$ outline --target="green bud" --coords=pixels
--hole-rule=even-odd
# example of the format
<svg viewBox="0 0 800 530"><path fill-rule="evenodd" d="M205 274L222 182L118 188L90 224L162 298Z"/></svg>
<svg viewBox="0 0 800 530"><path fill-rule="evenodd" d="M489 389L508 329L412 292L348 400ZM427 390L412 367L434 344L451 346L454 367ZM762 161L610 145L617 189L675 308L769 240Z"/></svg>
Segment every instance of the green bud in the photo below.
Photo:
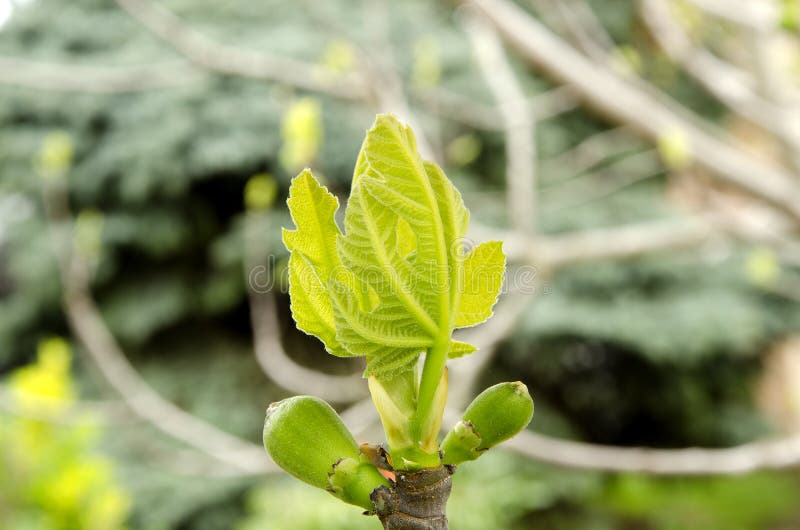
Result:
<svg viewBox="0 0 800 530"><path fill-rule="evenodd" d="M370 498L372 491L381 486L389 487L389 481L383 477L374 465L365 459L357 460L347 458L339 461L334 465L333 470L329 477L329 483L328 491L345 502L359 506L371 511L374 507Z"/></svg>
<svg viewBox="0 0 800 530"><path fill-rule="evenodd" d="M520 382L508 382L495 385L485 390L475 398L465 412L463 417L447 435L441 445L441 449L444 454L443 463L453 465L476 459L488 449L514 436L527 426L532 418L534 407L526 386Z"/></svg>
<svg viewBox="0 0 800 530"><path fill-rule="evenodd" d="M415 386L413 370L389 379L379 379L373 375L368 378L368 385L372 400L379 414L391 452L414 446L413 436L411 430L411 419L416 408Z"/></svg>
<svg viewBox="0 0 800 530"><path fill-rule="evenodd" d="M329 491L343 501L370 509L372 505L368 495L376 488L388 483L375 466L363 459L354 439L334 409L324 401L310 396L296 396L270 405L267 411L263 434L264 446L274 462L288 473L309 484Z"/></svg>
<svg viewBox="0 0 800 530"><path fill-rule="evenodd" d="M79 256L90 261L98 261L102 252L102 239L105 221L104 215L100 211L90 209L80 211L75 220L74 237L74 249Z"/></svg>
<svg viewBox="0 0 800 530"><path fill-rule="evenodd" d="M782 0L780 23L782 28L788 31L797 31L800 26L800 6L797 0Z"/></svg>
<svg viewBox="0 0 800 530"><path fill-rule="evenodd" d="M248 210L265 210L270 208L274 203L278 190L278 186L276 180L270 175L266 173L260 173L252 176L246 183L244 194L244 199L245 205Z"/></svg>
<svg viewBox="0 0 800 530"><path fill-rule="evenodd" d="M416 430L413 421L416 410L416 384L414 371L409 371L404 374L398 375L390 379L380 379L374 376L369 376L368 383L373 402L380 416L387 439L394 468L398 470L413 470L433 467L437 467L441 464L436 443L441 424L441 419L447 392L447 373L445 372L434 396L433 411L430 421L422 425Z"/></svg>
<svg viewBox="0 0 800 530"><path fill-rule="evenodd" d="M34 163L36 167L43 177L50 179L57 179L63 176L69 170L72 165L74 156L74 145L71 137L68 133L61 131L56 131L46 135Z"/></svg>

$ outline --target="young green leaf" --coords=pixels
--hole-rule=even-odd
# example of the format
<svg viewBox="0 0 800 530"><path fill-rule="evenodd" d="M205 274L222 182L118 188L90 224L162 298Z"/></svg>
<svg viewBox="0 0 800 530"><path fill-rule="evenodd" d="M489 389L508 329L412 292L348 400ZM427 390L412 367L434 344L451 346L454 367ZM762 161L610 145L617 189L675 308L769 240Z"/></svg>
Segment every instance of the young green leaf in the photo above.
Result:
<svg viewBox="0 0 800 530"><path fill-rule="evenodd" d="M307 168L292 181L288 205L297 230L283 230L283 242L291 254L289 262L289 289L292 313L298 328L319 338L330 353L339 356L352 356L349 352L341 347L337 341L331 298L326 285L340 263L336 247L336 239L340 231L334 220L334 215L339 206L338 199L327 191L313 176Z"/></svg>
<svg viewBox="0 0 800 530"><path fill-rule="evenodd" d="M293 313L299 328L320 338L334 355L367 357L367 373L385 378L409 369L423 352L435 352L437 374L431 374L431 381L439 381L445 357L457 357L475 351L474 346L449 339L454 328L475 325L489 317L500 290L505 264L500 242L485 243L464 257L464 240L470 215L460 195L438 166L420 158L413 132L391 115L379 115L366 137L356 165L350 199L346 209L343 235L333 220L338 203L306 170L292 182L289 206L298 230L284 232L284 242L293 255L290 261L290 293ZM433 393L429 383L426 393Z"/></svg>
<svg viewBox="0 0 800 530"><path fill-rule="evenodd" d="M502 242L490 241L479 245L465 258L463 266L464 281L456 323L457 328L478 325L492 316L492 309L502 284L505 267L505 257L502 251Z"/></svg>

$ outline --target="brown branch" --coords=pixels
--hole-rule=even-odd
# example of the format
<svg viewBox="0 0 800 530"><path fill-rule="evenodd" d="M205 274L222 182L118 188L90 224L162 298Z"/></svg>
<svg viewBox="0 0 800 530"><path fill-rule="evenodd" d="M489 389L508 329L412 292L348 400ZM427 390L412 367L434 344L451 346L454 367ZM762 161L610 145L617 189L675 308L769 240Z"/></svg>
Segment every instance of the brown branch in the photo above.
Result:
<svg viewBox="0 0 800 530"><path fill-rule="evenodd" d="M745 191L789 215L795 222L800 223L800 193L790 175L763 162L734 145L718 138L696 124L696 117L690 118L675 111L674 102L666 103L667 99L651 87L643 88L644 82L630 82L588 60L546 29L522 9L506 0L461 0L477 7L483 15L495 25L502 37L528 61L538 66L554 78L566 83L578 90L586 102L613 120L627 124L655 143L667 132L677 130L686 135L694 161L714 174L720 181Z"/></svg>
<svg viewBox="0 0 800 530"><path fill-rule="evenodd" d="M446 514L446 506L452 487L451 476L455 471L455 466L441 466L437 468L425 469L414 472L396 471L396 482L390 487L381 486L372 492L371 499L376 507L375 513L379 518L385 530L448 530L448 520Z"/></svg>

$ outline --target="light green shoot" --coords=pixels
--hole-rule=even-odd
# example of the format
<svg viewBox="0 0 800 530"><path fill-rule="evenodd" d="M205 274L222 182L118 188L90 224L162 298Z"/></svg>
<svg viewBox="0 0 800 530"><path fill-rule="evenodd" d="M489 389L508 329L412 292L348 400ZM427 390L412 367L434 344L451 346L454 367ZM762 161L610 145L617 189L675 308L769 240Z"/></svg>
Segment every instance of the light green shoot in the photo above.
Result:
<svg viewBox="0 0 800 530"><path fill-rule="evenodd" d="M291 308L299 329L320 339L330 354L347 357L364 356L373 398L383 420L396 470L440 466L437 440L446 394L446 360L476 351L474 346L451 339L453 329L477 325L490 317L501 288L506 264L501 242L487 242L470 249L464 244L470 215L458 191L436 164L421 159L413 132L392 115L379 115L367 134L356 164L349 202L345 211L343 233L334 220L339 201L306 170L292 181L288 203L296 230L284 230L283 240L291 255L289 265ZM418 359L424 352L425 358L420 372Z"/></svg>

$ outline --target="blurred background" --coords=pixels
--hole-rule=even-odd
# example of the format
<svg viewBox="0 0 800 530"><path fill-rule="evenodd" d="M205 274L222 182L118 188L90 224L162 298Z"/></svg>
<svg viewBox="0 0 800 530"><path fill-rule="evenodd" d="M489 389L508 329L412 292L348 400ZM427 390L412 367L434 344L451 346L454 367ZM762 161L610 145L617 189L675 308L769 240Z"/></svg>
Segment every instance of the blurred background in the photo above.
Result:
<svg viewBox="0 0 800 530"><path fill-rule="evenodd" d="M800 3L794 0L523 0L407 1L1 0L0 5L0 528L7 530L377 530L379 523L276 470L259 444L264 410L271 401L300 392L321 396L335 404L360 441L382 439L357 363L327 356L318 341L295 330L289 314L280 226L291 225L285 203L290 178L309 165L344 202L361 140L377 112L394 112L416 129L424 156L440 163L465 196L475 240L503 239L510 263L503 299L489 323L469 332L481 351L451 364L450 422L479 390L501 380L523 380L535 398L536 414L528 432L458 472L449 509L453 529L666 530L787 530L800 528L800 44Z"/></svg>

